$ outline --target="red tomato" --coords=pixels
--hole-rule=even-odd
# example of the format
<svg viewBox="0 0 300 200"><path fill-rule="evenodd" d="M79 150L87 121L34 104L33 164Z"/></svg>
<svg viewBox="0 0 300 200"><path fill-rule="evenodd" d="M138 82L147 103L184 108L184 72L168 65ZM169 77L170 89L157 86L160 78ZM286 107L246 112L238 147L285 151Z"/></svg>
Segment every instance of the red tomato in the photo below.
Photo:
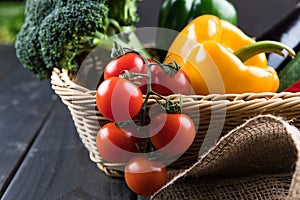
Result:
<svg viewBox="0 0 300 200"><path fill-rule="evenodd" d="M170 76L169 76L159 67L153 67L154 71L151 78L152 80L152 89L156 92L162 95L167 96L173 94L190 94L192 88L188 77L184 71L180 70L175 74Z"/></svg>
<svg viewBox="0 0 300 200"><path fill-rule="evenodd" d="M137 156L133 153L138 153L137 149L136 144L139 144L139 139L134 137L133 137L131 133L122 129L121 129L113 123L112 122L103 126L99 131L96 138L96 144L99 154L106 160L110 162L117 163L127 162L129 160L135 156Z"/></svg>
<svg viewBox="0 0 300 200"><path fill-rule="evenodd" d="M159 150L169 155L175 155L184 153L190 146L193 142L195 137L195 127L193 122L190 117L184 114L172 114L162 113L155 116L151 121L149 127L149 131L150 139L154 147Z"/></svg>
<svg viewBox="0 0 300 200"><path fill-rule="evenodd" d="M140 73L145 73L145 70L144 61L141 56L135 53L128 53L118 58L114 59L108 63L104 70L104 78L105 80L111 77L118 77L120 73L121 73L125 70L127 70L131 72Z"/></svg>
<svg viewBox="0 0 300 200"><path fill-rule="evenodd" d="M192 89L189 78L184 71L180 70L174 75L169 76L162 70L160 66L156 65L151 65L151 84L153 91L165 96L172 94L190 94ZM106 65L104 72L104 81L111 77L117 77L125 70L136 73L141 74L147 74L147 68L142 57L135 53L128 53L113 60ZM147 90L147 77L142 77L139 79L137 79L138 85L142 91L143 94L146 94ZM151 64L155 63L155 61L151 59L147 59Z"/></svg>
<svg viewBox="0 0 300 200"><path fill-rule="evenodd" d="M112 77L102 82L99 86L96 93L96 104L98 109L100 113L108 119L118 122L122 122L127 121L136 116L139 112L142 106L143 102L143 97L140 89L136 85L131 82L127 80L116 77Z"/></svg>
<svg viewBox="0 0 300 200"><path fill-rule="evenodd" d="M131 190L137 194L147 196L149 196L153 194L163 186L166 184L167 178L167 171L163 164L158 162L152 161L151 161L143 156L133 157L126 165L125 170L125 180L128 186Z"/></svg>
<svg viewBox="0 0 300 200"><path fill-rule="evenodd" d="M191 94L192 89L189 78L184 71L180 70L175 74L171 75L167 75L159 65L152 65L151 68L151 84L152 90L164 96L167 96L173 94ZM142 90L144 94L146 90L146 86L142 86L141 89Z"/></svg>

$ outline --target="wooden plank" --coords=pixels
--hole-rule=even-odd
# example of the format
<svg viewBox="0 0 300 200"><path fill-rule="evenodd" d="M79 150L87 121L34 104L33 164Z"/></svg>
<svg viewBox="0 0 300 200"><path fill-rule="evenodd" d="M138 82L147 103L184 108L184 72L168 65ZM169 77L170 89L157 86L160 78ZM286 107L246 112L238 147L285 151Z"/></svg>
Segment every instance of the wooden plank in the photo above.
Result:
<svg viewBox="0 0 300 200"><path fill-rule="evenodd" d="M15 55L15 50L13 46L9 45L0 45L0 80L7 76L15 69L16 69L16 66L20 66L20 62L16 59L14 55ZM14 59L11 58L14 57Z"/></svg>
<svg viewBox="0 0 300 200"><path fill-rule="evenodd" d="M75 129L69 113L66 106L58 102L42 130L25 159L16 175L12 181L2 199L2 200L21 199L39 200L42 199L82 199L87 200L91 199L120 200L136 199L135 195L131 193L122 179L112 178L107 176L97 168L96 164L91 161L87 152L79 138Z"/></svg>
<svg viewBox="0 0 300 200"><path fill-rule="evenodd" d="M300 25L300 3L294 10L277 24L258 38L258 40L274 40L282 43L294 49L296 53L300 50L300 39L299 35ZM284 51L285 57L280 56L276 54L269 54L268 57L268 64L273 67L277 70L277 72L281 71L291 60L292 59L288 54L285 50L285 53Z"/></svg>
<svg viewBox="0 0 300 200"><path fill-rule="evenodd" d="M0 81L0 139L0 196L1 196L15 172L35 137L48 114L55 100L52 98L53 93L48 80L42 81L33 78L31 74L25 70L21 65L12 65L9 73L2 77ZM4 54L0 54L0 61L4 58L12 63L17 63L16 58L12 51L7 51L11 53ZM1 75L4 69L5 74L6 67L0 68ZM0 47L1 52L8 49Z"/></svg>

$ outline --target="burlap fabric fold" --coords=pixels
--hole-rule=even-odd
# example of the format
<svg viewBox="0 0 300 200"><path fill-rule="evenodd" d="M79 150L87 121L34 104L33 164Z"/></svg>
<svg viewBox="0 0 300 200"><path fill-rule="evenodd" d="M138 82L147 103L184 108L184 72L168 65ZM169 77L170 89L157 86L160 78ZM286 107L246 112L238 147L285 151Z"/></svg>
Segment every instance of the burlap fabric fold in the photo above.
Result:
<svg viewBox="0 0 300 200"><path fill-rule="evenodd" d="M273 199L300 199L300 134L299 130L280 118L270 115L263 115L251 119L222 137L218 143L204 155L200 157L196 163L170 180L167 185L150 198L154 200L166 200L170 199L175 200L184 200L203 199L207 200L214 199Z"/></svg>

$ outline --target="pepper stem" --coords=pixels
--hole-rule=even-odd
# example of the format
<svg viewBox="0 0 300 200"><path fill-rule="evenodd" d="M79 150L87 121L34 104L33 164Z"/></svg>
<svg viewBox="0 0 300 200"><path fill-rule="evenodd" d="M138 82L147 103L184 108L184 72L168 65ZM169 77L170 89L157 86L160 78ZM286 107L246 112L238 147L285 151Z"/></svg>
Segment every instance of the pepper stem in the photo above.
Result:
<svg viewBox="0 0 300 200"><path fill-rule="evenodd" d="M286 50L292 58L296 55L295 54L294 50L287 46L279 42L266 40L267 41L260 41L246 46L234 52L235 55L243 62L260 53L276 53L279 55L284 57L285 56L283 52L281 51Z"/></svg>

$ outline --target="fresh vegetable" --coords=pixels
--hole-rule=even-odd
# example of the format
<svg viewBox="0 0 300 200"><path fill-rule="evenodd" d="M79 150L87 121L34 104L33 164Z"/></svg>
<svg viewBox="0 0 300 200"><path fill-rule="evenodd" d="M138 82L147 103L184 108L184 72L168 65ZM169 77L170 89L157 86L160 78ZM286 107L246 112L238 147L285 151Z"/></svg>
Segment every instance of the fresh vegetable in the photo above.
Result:
<svg viewBox="0 0 300 200"><path fill-rule="evenodd" d="M162 163L158 162L152 161L143 156L139 156L132 159L126 164L125 171L125 180L128 186L131 190L137 194L147 196L149 196L153 194L162 187L162 186L166 184L167 178L167 171L165 167Z"/></svg>
<svg viewBox="0 0 300 200"><path fill-rule="evenodd" d="M237 12L233 4L226 0L165 0L161 6L159 15L158 20L158 26L165 29L158 29L156 44L160 50L158 50L161 60L166 55L166 51L162 51L168 49L176 36L177 32L181 31L188 23L199 16L206 14L211 14L216 16L222 19L226 20L235 25L237 24Z"/></svg>
<svg viewBox="0 0 300 200"><path fill-rule="evenodd" d="M198 17L205 14L211 14L228 21L237 26L237 12L233 4L226 0L165 0L162 5L160 10L158 22L159 27L167 28L172 30L181 31L189 22Z"/></svg>
<svg viewBox="0 0 300 200"><path fill-rule="evenodd" d="M107 39L110 35L134 29L134 24L138 19L136 14L127 15L136 11L136 1L120 0L116 1L96 0L28 0L25 7L25 21L18 35L15 44L17 56L25 67L40 79L47 78L51 75L53 67L66 68L72 72L76 72L82 61L87 53ZM121 13L119 8L123 8Z"/></svg>
<svg viewBox="0 0 300 200"><path fill-rule="evenodd" d="M166 96L173 94L184 94L189 95L187 94L192 94L192 89L190 83L189 77L187 76L185 72L180 69L174 74L172 74L168 75L159 65L152 65L150 71L151 69L151 87L153 91L159 94Z"/></svg>
<svg viewBox="0 0 300 200"><path fill-rule="evenodd" d="M300 80L300 52L298 52L294 59L289 62L279 73L280 85L278 90L279 92L286 89L295 83L299 80Z"/></svg>
<svg viewBox="0 0 300 200"><path fill-rule="evenodd" d="M154 92L161 95L166 96L173 94L192 94L192 87L191 87L189 78L184 71L182 71L178 66L178 70L175 65L174 67L173 65L172 67L173 63L169 63L169 65L162 65L162 64L150 59L148 59L149 63L151 66L149 69L151 77L151 82L150 80L151 87L149 92ZM140 79L141 85L140 84L140 88L144 94L148 93L147 92L147 81L144 79ZM146 67L145 67L144 71L147 71Z"/></svg>
<svg viewBox="0 0 300 200"><path fill-rule="evenodd" d="M141 73L146 73L146 68L144 64L144 61L142 57L136 53L132 52L126 54L116 58L110 61L106 66L104 70L104 78L105 80L111 77L117 77L125 70L130 71L128 72L138 73L143 74Z"/></svg>
<svg viewBox="0 0 300 200"><path fill-rule="evenodd" d="M190 117L186 115L182 114L171 114L163 113L154 117L151 121L149 128L149 133L151 142L156 149L163 152L168 155L175 155L184 153L191 145L194 140L196 132L194 124Z"/></svg>
<svg viewBox="0 0 300 200"><path fill-rule="evenodd" d="M146 94L148 89L148 79L151 86L151 91L147 92L154 92L166 96L173 94L191 94L192 90L189 78L184 71L180 70L179 66L177 66L173 63L169 63L166 65L159 63L153 59L144 57L144 55L138 52L130 51L126 52L126 50L121 48L117 46L112 54L117 56L107 64L104 70L104 80L105 80L111 77L118 77L123 74L123 77L128 79L138 85L141 90L143 94ZM150 74L147 73L149 69ZM147 69L147 65L149 66Z"/></svg>
<svg viewBox="0 0 300 200"><path fill-rule="evenodd" d="M141 90L136 85L129 81L121 78L116 77L112 77L102 82L99 86L96 93L96 104L98 109L100 113L108 119L118 122L124 122L129 120L136 116L139 112L142 106L143 102L143 98Z"/></svg>
<svg viewBox="0 0 300 200"><path fill-rule="evenodd" d="M294 83L294 84L287 88L282 91L284 92L291 92L295 93L296 92L300 92L300 80L298 80L298 81Z"/></svg>
<svg viewBox="0 0 300 200"><path fill-rule="evenodd" d="M163 64L145 56L141 53L130 49L123 48L116 43L112 53L113 59L106 66L104 70L104 80L99 86L96 93L96 104L99 111L105 118L115 121L105 125L99 131L96 139L96 143L99 154L106 160L115 163L125 162L125 179L128 186L132 191L138 194L147 196L151 195L166 184L167 176L167 168L162 164L164 156L179 156L187 150L193 142L195 135L195 127L193 121L187 115L181 114L181 101L177 102L171 101L169 97L163 96L169 94L187 92L191 89L188 78L184 72L180 70L179 66L173 62ZM149 109L148 106L150 95L152 100L155 99L157 103L153 109ZM146 117L150 118L150 124L146 121ZM142 89L146 96L142 96ZM161 151L156 154L156 150Z"/></svg>
<svg viewBox="0 0 300 200"><path fill-rule="evenodd" d="M172 44L166 57L165 63L174 61L178 63L191 80L191 84L196 94L206 95L210 93L234 93L257 92L273 92L277 91L279 84L278 76L275 70L271 67L267 65L267 59L264 52L274 52L282 55L282 50L287 50L293 57L294 51L283 44L270 41L264 41L258 42L244 34L241 30L227 21L219 19L218 17L211 15L202 15L192 21L181 31Z"/></svg>
<svg viewBox="0 0 300 200"><path fill-rule="evenodd" d="M104 80L105 80L111 77L118 77L122 75L120 74L124 74L124 76L129 75L125 73L130 73L135 75L132 75L132 79L131 81L138 85L138 86L141 90L143 94L146 94L147 83L147 79L145 75L147 74L147 69L144 60L141 55L135 52L128 52L118 56L109 62L106 66L104 70Z"/></svg>
<svg viewBox="0 0 300 200"><path fill-rule="evenodd" d="M139 21L139 17L137 13L137 1L142 1L140 0L106 0L107 2L108 8L111 8L109 12L109 16L110 20L116 20L116 24L117 28L119 23L120 24L122 29L126 29L132 30L132 25Z"/></svg>
<svg viewBox="0 0 300 200"><path fill-rule="evenodd" d="M136 145L140 143L139 138L134 137L131 132L125 130L120 128L112 122L111 122L101 127L101 128L98 133L96 139L96 144L98 151L102 157L106 160L110 162L117 163L121 163L129 161L129 160L135 156L137 156L134 154L139 152Z"/></svg>

